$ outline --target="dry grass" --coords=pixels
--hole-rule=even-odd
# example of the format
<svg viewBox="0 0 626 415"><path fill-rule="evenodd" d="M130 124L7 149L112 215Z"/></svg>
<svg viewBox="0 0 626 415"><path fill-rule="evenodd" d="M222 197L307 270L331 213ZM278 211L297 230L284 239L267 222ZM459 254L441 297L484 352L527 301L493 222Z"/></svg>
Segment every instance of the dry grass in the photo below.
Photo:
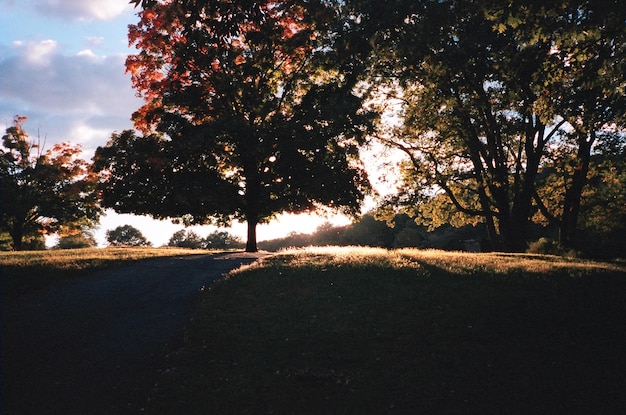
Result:
<svg viewBox="0 0 626 415"><path fill-rule="evenodd" d="M322 265L337 265L351 263L377 264L395 269L408 268L416 269L426 266L437 267L457 274L473 274L479 272L487 272L499 275L527 273L561 274L565 273L574 277L578 277L599 272L626 272L626 266L622 264L591 261L549 255L502 253L475 253L433 250L423 250L408 248L393 250L387 250L382 248L360 247L356 246L348 247L327 246L321 247L294 248L281 251L278 255L289 259L295 263L316 263Z"/></svg>

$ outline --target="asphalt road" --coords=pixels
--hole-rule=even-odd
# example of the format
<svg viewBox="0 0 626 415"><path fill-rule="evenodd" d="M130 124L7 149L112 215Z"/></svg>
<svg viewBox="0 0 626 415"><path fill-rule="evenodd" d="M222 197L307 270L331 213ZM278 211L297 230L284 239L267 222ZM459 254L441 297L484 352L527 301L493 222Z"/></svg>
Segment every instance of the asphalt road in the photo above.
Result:
<svg viewBox="0 0 626 415"><path fill-rule="evenodd" d="M185 325L190 319L201 290L229 271L257 260L261 254L227 254L177 257L146 260L120 269L100 272L90 277L19 298L1 306L1 411L2 415L53 414L139 414L159 373L164 367L167 355L182 344Z"/></svg>

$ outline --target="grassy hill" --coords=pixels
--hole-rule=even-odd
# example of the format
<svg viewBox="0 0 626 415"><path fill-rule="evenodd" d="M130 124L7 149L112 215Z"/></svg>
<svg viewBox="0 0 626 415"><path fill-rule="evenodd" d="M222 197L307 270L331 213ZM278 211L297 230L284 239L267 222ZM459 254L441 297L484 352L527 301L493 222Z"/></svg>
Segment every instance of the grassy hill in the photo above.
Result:
<svg viewBox="0 0 626 415"><path fill-rule="evenodd" d="M147 412L200 414L211 413L357 414L406 413L518 414L539 413L624 413L626 382L626 266L534 255L470 254L433 251L348 248L312 248L282 252L248 268L233 273L207 291L203 303L189 329L185 347L171 357L154 393Z"/></svg>

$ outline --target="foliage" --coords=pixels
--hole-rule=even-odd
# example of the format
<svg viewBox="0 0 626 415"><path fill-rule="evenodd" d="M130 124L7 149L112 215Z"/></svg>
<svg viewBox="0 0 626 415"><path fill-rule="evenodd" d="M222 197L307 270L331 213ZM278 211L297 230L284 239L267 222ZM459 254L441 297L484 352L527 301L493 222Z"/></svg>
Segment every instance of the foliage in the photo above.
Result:
<svg viewBox="0 0 626 415"><path fill-rule="evenodd" d="M9 233L5 231L6 232L0 232L0 251L7 251L11 250L12 246L12 239Z"/></svg>
<svg viewBox="0 0 626 415"><path fill-rule="evenodd" d="M144 247L151 246L151 242L147 240L140 230L130 225L122 225L106 232L106 239L111 247L122 247L126 246L133 247Z"/></svg>
<svg viewBox="0 0 626 415"><path fill-rule="evenodd" d="M361 109L365 91L356 92L360 63L351 59L342 36L347 27L338 9L341 3L324 1L244 2L216 1L205 4L187 0L176 2L134 2L145 7L139 12L140 22L129 27L129 39L140 51L128 58L126 65L134 87L147 103L133 115L136 127L145 132L160 131L164 138L145 137L150 141L151 153L165 163L156 167L161 174L152 177L150 163L129 164L125 158L126 152L133 157L141 153L139 140L129 139L127 147L115 140L95 155L98 169L105 173L103 188L112 188L106 204L115 208L119 198L123 199L121 209L185 218L189 224L240 219L249 222L247 250L256 250L256 224L270 220L276 213L311 211L322 205L355 214L369 185L364 170L358 161L358 145L362 144L374 117ZM189 187L205 202L190 208L189 203L178 205L163 198L163 193L176 200L190 198ZM189 186L181 187L170 179L178 171L187 172ZM161 192L151 193L155 181L164 184L170 193ZM129 187L139 200L136 204L122 194ZM162 209L162 202L173 208ZM111 180L105 176L112 171Z"/></svg>
<svg viewBox="0 0 626 415"><path fill-rule="evenodd" d="M570 242L569 246L595 258L608 258L622 256L626 245L623 235L626 230L626 197L623 190L626 186L626 134L617 132L598 134L590 157L586 185L581 194L580 219L575 236ZM560 204L570 187L579 165L576 158L576 152L569 148L561 148L560 151L552 151L542 168L538 182L538 193L542 201L541 208L534 216L534 220L545 225L563 220L559 214Z"/></svg>
<svg viewBox="0 0 626 415"><path fill-rule="evenodd" d="M243 248L245 245L240 238L236 237L225 231L215 231L209 234L206 238L202 238L192 230L186 230L182 229L174 233L168 242L168 246L197 249L230 249Z"/></svg>
<svg viewBox="0 0 626 415"><path fill-rule="evenodd" d="M349 225L341 226L334 226L329 223L324 224L311 234L304 234L292 233L286 237L267 241L262 241L258 244L263 250L274 251L290 247L327 246L331 245L342 246L368 246L388 248L414 247L453 250L487 250L482 241L486 238L485 227L468 225L458 228L446 225L430 230L425 226L416 224L412 218L405 214L397 214L389 221L378 220L373 214L365 214L361 219Z"/></svg>
<svg viewBox="0 0 626 415"><path fill-rule="evenodd" d="M185 248L198 249L202 248L203 242L201 237L191 230L186 230L182 229L174 233L168 242L168 246Z"/></svg>
<svg viewBox="0 0 626 415"><path fill-rule="evenodd" d="M608 2L580 1L566 3L524 2L524 7L513 7L508 3L485 0L469 2L396 1L392 5L366 0L353 0L353 4L376 46L373 52L373 70L377 77L402 105L399 115L403 122L397 129L382 133L383 141L407 154L407 160L402 166L404 180L393 205L408 206L409 212L436 194L438 208L418 212L429 220L442 212L440 202L445 201L449 207L443 211L448 219L485 222L493 248L522 251L529 239L530 218L538 208L537 178L547 150L573 144L577 167L559 204L561 214L555 224L560 227L564 242L569 244L578 222L582 192L588 173L589 153L598 133L624 121L624 61L626 30ZM452 216L453 209L463 215Z"/></svg>
<svg viewBox="0 0 626 415"><path fill-rule="evenodd" d="M527 252L529 253L538 254L559 255L563 255L564 251L563 247L556 241L552 240L548 238L543 237L535 241L530 243Z"/></svg>
<svg viewBox="0 0 626 415"><path fill-rule="evenodd" d="M57 249L68 249L89 248L97 246L97 242L93 234L93 232L84 230L82 232L74 234L61 236L56 244L54 248Z"/></svg>
<svg viewBox="0 0 626 415"><path fill-rule="evenodd" d="M0 152L0 176L2 183L0 199L1 207L0 228L11 235L13 249L19 250L25 248L24 239L41 241L45 233L66 232L96 223L101 212L95 190L96 178L88 172L88 163L80 157L81 148L67 143L60 143L45 152L41 143L33 143L23 128L26 117L16 116L12 127L6 130Z"/></svg>
<svg viewBox="0 0 626 415"><path fill-rule="evenodd" d="M245 247L245 243L239 238L228 233L224 231L214 231L207 236L202 242L203 249L230 249L241 248Z"/></svg>
<svg viewBox="0 0 626 415"><path fill-rule="evenodd" d="M258 265L233 273L210 288L189 327L184 347L169 360L145 413L354 413L413 413L417 407L426 413L501 413L524 414L548 411L620 413L626 404L621 388L625 364L620 330L626 322L626 305L623 300L625 269L605 264L531 255L465 254L435 251L364 249L330 247L323 249L291 250L262 260Z"/></svg>

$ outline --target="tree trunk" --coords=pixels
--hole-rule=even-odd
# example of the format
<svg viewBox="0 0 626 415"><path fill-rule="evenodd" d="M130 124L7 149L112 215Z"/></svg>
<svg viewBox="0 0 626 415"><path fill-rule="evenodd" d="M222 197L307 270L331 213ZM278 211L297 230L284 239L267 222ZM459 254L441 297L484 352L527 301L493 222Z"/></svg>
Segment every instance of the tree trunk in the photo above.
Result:
<svg viewBox="0 0 626 415"><path fill-rule="evenodd" d="M247 233L246 252L257 252L258 250L257 246L256 233L256 227L257 225L256 220L249 218L247 222Z"/></svg>
<svg viewBox="0 0 626 415"><path fill-rule="evenodd" d="M591 133L591 137L588 141L586 137L581 135L578 141L577 164L575 167L570 188L566 190L563 207L562 219L560 228L559 241L563 246L577 248L576 239L578 218L580 210L582 192L586 182L591 156L591 147L595 139L595 133Z"/></svg>
<svg viewBox="0 0 626 415"><path fill-rule="evenodd" d="M10 235L12 239L12 246L13 250L18 251L22 250L23 246L23 225L17 221L13 225Z"/></svg>

